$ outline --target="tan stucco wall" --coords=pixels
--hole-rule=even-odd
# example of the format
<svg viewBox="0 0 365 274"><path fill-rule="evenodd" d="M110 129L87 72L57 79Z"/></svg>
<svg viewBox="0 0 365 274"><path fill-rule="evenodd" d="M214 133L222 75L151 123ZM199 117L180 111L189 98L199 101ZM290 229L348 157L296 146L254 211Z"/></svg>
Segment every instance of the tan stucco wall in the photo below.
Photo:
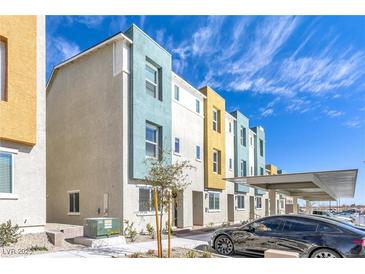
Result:
<svg viewBox="0 0 365 274"><path fill-rule="evenodd" d="M36 49L37 45L37 16L0 16L0 35L7 39L7 101L0 101L0 139L5 140L32 145L36 144L36 87L37 75L36 71L37 57L37 53Z"/></svg>
<svg viewBox="0 0 365 274"><path fill-rule="evenodd" d="M56 73L53 81L47 91L47 221L75 224L82 224L84 218L91 217L103 216L103 193L109 193L109 216L123 218L122 210L123 202L122 198L123 180L123 139L122 100L123 80L122 73L113 77L113 45L110 44L64 66ZM68 215L68 191L80 190L80 215L72 216ZM97 214L100 207L101 214Z"/></svg>

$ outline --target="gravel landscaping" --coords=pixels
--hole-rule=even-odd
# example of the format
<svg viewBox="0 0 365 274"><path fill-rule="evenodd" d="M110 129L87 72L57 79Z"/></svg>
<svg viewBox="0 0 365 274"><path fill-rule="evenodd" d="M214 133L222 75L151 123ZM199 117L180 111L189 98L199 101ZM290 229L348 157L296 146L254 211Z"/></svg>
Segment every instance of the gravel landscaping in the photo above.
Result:
<svg viewBox="0 0 365 274"><path fill-rule="evenodd" d="M78 245L72 244L64 240L64 247L56 247L49 241L47 236L45 232L42 233L26 234L22 235L16 244L13 244L9 246L4 247L0 247L0 257L13 257L26 256L34 254L66 250L75 249L80 249L85 247Z"/></svg>
<svg viewBox="0 0 365 274"><path fill-rule="evenodd" d="M172 254L171 258L222 258L224 257L210 252L208 251L202 251L190 249L182 248L172 248L171 252ZM143 253L133 253L126 257L121 257L124 258L159 258L156 254L156 250L150 250L150 251ZM163 250L163 257L167 259L167 250Z"/></svg>

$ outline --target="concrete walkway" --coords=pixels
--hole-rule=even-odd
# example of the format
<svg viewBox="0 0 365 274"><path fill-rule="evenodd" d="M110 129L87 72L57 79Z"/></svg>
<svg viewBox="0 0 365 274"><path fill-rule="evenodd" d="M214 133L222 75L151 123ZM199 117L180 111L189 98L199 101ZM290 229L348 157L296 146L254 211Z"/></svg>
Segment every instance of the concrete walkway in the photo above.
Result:
<svg viewBox="0 0 365 274"><path fill-rule="evenodd" d="M157 250L156 241L150 241L148 242L132 243L115 246L99 248L84 248L79 250L75 250L61 251L41 254L31 255L26 258L94 258L92 257L104 258L119 257L138 252L146 252L152 249ZM193 239L189 239L182 236L173 238L171 240L171 247L177 247L193 249L195 248L200 249L203 247L207 246L207 241L199 240L199 235L194 235ZM163 240L162 243L164 249L167 248L167 240ZM204 234L200 235L204 240L208 237Z"/></svg>

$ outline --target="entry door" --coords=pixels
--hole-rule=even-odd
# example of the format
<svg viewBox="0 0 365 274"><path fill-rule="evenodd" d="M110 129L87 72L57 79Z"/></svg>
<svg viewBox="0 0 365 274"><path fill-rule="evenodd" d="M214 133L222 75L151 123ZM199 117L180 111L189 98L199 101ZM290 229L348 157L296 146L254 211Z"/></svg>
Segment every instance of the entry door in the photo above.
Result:
<svg viewBox="0 0 365 274"><path fill-rule="evenodd" d="M228 221L230 222L234 222L234 195L232 194L228 194L227 197L227 204L228 202L227 207L228 214L227 218L228 216Z"/></svg>
<svg viewBox="0 0 365 274"><path fill-rule="evenodd" d="M255 217L255 201L254 196L250 196L249 199L249 208L250 210L249 215L250 219L254 219Z"/></svg>

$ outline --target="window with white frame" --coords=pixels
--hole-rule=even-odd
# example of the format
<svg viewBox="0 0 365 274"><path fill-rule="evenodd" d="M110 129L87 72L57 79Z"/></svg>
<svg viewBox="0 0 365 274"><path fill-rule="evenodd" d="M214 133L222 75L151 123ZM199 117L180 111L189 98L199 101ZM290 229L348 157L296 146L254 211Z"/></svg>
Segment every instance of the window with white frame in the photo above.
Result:
<svg viewBox="0 0 365 274"><path fill-rule="evenodd" d="M149 62L146 62L145 70L146 80L146 93L151 96L159 99L159 69Z"/></svg>
<svg viewBox="0 0 365 274"><path fill-rule="evenodd" d="M245 209L245 196L243 195L237 195L236 197L237 205L237 209Z"/></svg>
<svg viewBox="0 0 365 274"><path fill-rule="evenodd" d="M245 176L244 173L244 168L245 170L244 164L244 160L241 160L240 167L240 171L241 175L240 173L241 176Z"/></svg>
<svg viewBox="0 0 365 274"><path fill-rule="evenodd" d="M242 146L246 146L246 128L242 126L241 125L240 134L240 142Z"/></svg>
<svg viewBox="0 0 365 274"><path fill-rule="evenodd" d="M197 160L201 160L201 153L200 146L198 145L196 145L196 158Z"/></svg>
<svg viewBox="0 0 365 274"><path fill-rule="evenodd" d="M146 125L146 137L145 141L146 145L146 157L158 158L159 156L159 127L150 123L147 122Z"/></svg>
<svg viewBox="0 0 365 274"><path fill-rule="evenodd" d="M69 201L69 213L80 213L80 195L79 191L70 191L69 193L68 191Z"/></svg>
<svg viewBox="0 0 365 274"><path fill-rule="evenodd" d="M213 172L218 173L219 171L219 151L215 150L213 150Z"/></svg>
<svg viewBox="0 0 365 274"><path fill-rule="evenodd" d="M255 198L256 202L256 209L262 209L262 197L257 197Z"/></svg>
<svg viewBox="0 0 365 274"><path fill-rule="evenodd" d="M175 138L174 147L174 152L179 154L180 152L180 140L179 138Z"/></svg>
<svg viewBox="0 0 365 274"><path fill-rule="evenodd" d="M200 113L200 102L197 98L196 100L196 112L199 113Z"/></svg>
<svg viewBox="0 0 365 274"><path fill-rule="evenodd" d="M4 193L9 194L13 193L13 154L11 153L4 152L0 151L0 194Z"/></svg>
<svg viewBox="0 0 365 274"><path fill-rule="evenodd" d="M7 67L7 41L5 37L0 36L0 102L1 100L6 101L7 99L6 89Z"/></svg>
<svg viewBox="0 0 365 274"><path fill-rule="evenodd" d="M179 86L175 85L174 88L174 99L177 101L179 101L180 97L180 91Z"/></svg>
<svg viewBox="0 0 365 274"><path fill-rule="evenodd" d="M209 201L209 210L219 210L220 208L220 193L216 192L210 192L208 193Z"/></svg>
<svg viewBox="0 0 365 274"><path fill-rule="evenodd" d="M214 131L218 131L218 110L214 109L213 110L213 129Z"/></svg>
<svg viewBox="0 0 365 274"><path fill-rule="evenodd" d="M148 187L142 187L140 188L139 189L139 211L142 212L149 212L153 210L152 199L153 201L153 193L152 188Z"/></svg>

